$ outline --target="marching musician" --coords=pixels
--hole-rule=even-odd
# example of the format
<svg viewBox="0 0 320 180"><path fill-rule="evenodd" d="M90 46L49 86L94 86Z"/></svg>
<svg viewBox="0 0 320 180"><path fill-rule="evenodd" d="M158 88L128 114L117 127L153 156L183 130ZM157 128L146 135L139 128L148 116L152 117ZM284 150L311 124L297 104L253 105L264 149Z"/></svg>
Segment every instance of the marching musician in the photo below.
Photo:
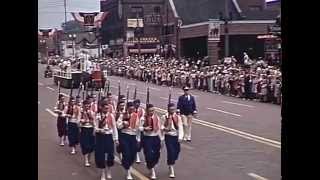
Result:
<svg viewBox="0 0 320 180"><path fill-rule="evenodd" d="M115 113L116 109L116 102L113 100L112 95L110 92L108 93L107 94L107 101L110 106L112 109L109 108L109 112Z"/></svg>
<svg viewBox="0 0 320 180"><path fill-rule="evenodd" d="M92 111L95 113L97 113L98 109L98 104L97 99L95 94L91 95L93 96L90 96L91 110Z"/></svg>
<svg viewBox="0 0 320 180"><path fill-rule="evenodd" d="M110 106L106 102L102 102L101 107L101 112L97 113L96 117L95 130L95 135L96 133L95 140L96 144L95 145L95 157L96 167L102 170L101 179L101 180L105 180L105 155L107 152L107 178L110 179L112 178L111 173L110 166L111 168L114 164L114 143L119 144L118 139L118 132L114 115L109 111Z"/></svg>
<svg viewBox="0 0 320 180"><path fill-rule="evenodd" d="M159 162L160 156L160 150L162 146L164 138L161 133L161 121L159 117L155 114L155 110L153 105L152 104L148 104L146 110L146 114L142 120L143 124L142 131L143 129L143 143L142 145L147 167L150 171L150 178L152 179L156 179L155 168L154 170L155 165Z"/></svg>
<svg viewBox="0 0 320 180"><path fill-rule="evenodd" d="M125 177L129 180L133 180L131 173L131 166L133 165L137 152L138 141L140 144L140 133L139 128L141 128L141 124L139 120L138 115L135 111L134 104L133 102L128 102L127 105L127 111L123 114L121 114L117 122L117 126L120 130L119 143L122 154L123 157L121 161L122 165L127 171L127 177Z"/></svg>
<svg viewBox="0 0 320 180"><path fill-rule="evenodd" d="M57 121L57 127L58 135L60 139L60 146L64 146L64 143L66 139L67 133L67 123L65 115L66 107L67 109L64 96L61 94L58 95L58 100L55 107L54 108L54 112L58 114Z"/></svg>
<svg viewBox="0 0 320 180"><path fill-rule="evenodd" d="M69 147L71 147L71 154L75 154L76 152L76 145L80 144L79 143L79 128L78 126L81 115L81 105L77 104L73 97L70 97L69 103L68 106L66 113L66 115L68 122L68 135Z"/></svg>
<svg viewBox="0 0 320 180"><path fill-rule="evenodd" d="M189 87L185 86L183 87L184 93L184 95L181 95L178 100L177 107L177 109L179 109L183 122L184 130L184 140L191 142L191 130L192 120L193 116L197 114L196 105L194 97L189 93Z"/></svg>
<svg viewBox="0 0 320 180"><path fill-rule="evenodd" d="M139 120L141 121L141 119L145 116L145 112L144 108L140 106L141 103L139 99L135 99L133 103L134 103L135 109L135 111L138 115ZM139 152L141 152L142 147L141 143L138 148L138 150L136 158L136 163L141 163ZM141 132L141 138L143 141L143 132Z"/></svg>
<svg viewBox="0 0 320 180"><path fill-rule="evenodd" d="M115 120L118 122L121 116L122 119L122 117L125 112L125 102L121 100L122 101L119 101L117 109L115 116ZM117 153L119 154L120 160L122 160L122 155L120 147L120 146L119 144L116 148ZM118 131L119 137L120 137L122 133L121 132L119 128L118 127Z"/></svg>
<svg viewBox="0 0 320 180"><path fill-rule="evenodd" d="M174 168L175 161L178 159L180 151L180 142L182 141L184 133L183 132L183 125L182 121L181 116L176 113L175 107L174 103L169 103L168 106L168 113L162 116L161 123L162 121L161 130L164 132L165 136L165 141L167 152L167 163L169 167L169 175L170 179L175 177Z"/></svg>
<svg viewBox="0 0 320 180"><path fill-rule="evenodd" d="M90 156L94 149L94 135L93 133L95 125L95 117L94 113L91 109L91 106L90 101L86 100L83 103L83 111L81 112L80 125L81 129L80 134L80 144L82 152L83 156L84 154L85 166L88 167L90 166Z"/></svg>

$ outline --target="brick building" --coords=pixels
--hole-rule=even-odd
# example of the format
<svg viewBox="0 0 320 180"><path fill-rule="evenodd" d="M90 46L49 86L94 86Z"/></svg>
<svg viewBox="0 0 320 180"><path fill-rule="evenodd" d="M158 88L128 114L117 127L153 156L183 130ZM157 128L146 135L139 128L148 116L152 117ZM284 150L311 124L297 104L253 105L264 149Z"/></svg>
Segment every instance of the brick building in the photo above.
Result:
<svg viewBox="0 0 320 180"><path fill-rule="evenodd" d="M136 53L138 48L137 43L137 37L143 38L147 39L140 47L142 53L153 52L169 52L163 54L168 56L172 53L178 57L208 57L211 64L217 63L219 58L225 57L224 45L224 41L226 34L229 39L229 56L233 55L238 59L242 59L242 54L245 50L252 58L263 57L265 52L265 40L256 38L260 35L268 34L268 26L273 25L280 12L280 8L269 8L264 0L198 0L194 1L184 0L110 0L108 1L101 1L101 11L107 11L111 14L106 19L102 26L103 44L108 44L114 54L119 55L126 55L131 52ZM143 19L143 28L137 29L128 27L128 19L135 21L137 17ZM227 22L222 19L226 17L229 17ZM147 41L150 37L151 41Z"/></svg>

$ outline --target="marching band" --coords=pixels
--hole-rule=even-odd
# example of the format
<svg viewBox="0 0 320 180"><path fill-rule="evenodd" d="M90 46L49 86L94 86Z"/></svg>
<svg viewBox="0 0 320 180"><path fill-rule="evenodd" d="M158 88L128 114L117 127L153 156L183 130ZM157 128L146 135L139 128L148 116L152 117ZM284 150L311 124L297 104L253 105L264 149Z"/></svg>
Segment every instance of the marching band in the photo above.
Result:
<svg viewBox="0 0 320 180"><path fill-rule="evenodd" d="M136 98L136 89L135 89L133 101L129 101L129 90L127 87L127 97L120 94L120 82L119 85L119 91L117 103L114 99L109 89L107 93L100 90L97 98L93 92L81 98L80 91L85 89L80 84L78 95L74 98L71 91L68 104L65 101L65 97L60 92L60 87L58 82L59 89L58 98L55 108L57 115L57 121L58 135L60 139L60 145L64 146L67 137L72 156L76 153L76 147L80 144L81 151L84 157L84 167L91 167L90 157L93 153L96 167L101 170L101 180L112 179L111 168L114 164L115 156L115 149L119 156L122 166L126 171L126 179L129 180L133 179L132 172L132 167L135 163L140 163L141 161L139 152L142 150L146 164L146 166L150 173L150 179L157 179L155 168L159 162L162 148L166 147L167 155L167 164L169 167L169 178L175 178L174 167L175 163L178 159L180 151L180 144L184 137L190 140L190 129L184 126L183 115L188 116L182 107L184 103L180 101L176 110L175 104L171 102L171 89L169 95L168 112L164 115L159 117L153 104L149 103L149 87L147 90L147 95L146 110L141 105L140 100ZM187 137L183 133L187 131L189 133ZM177 111L182 110L182 117ZM191 108L193 114L195 109Z"/></svg>

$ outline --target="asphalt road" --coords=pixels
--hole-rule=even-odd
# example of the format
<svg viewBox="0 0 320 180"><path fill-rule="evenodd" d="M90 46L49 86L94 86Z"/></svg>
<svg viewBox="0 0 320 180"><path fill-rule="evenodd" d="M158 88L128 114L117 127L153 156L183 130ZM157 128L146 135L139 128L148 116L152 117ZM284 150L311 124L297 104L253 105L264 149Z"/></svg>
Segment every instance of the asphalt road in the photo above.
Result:
<svg viewBox="0 0 320 180"><path fill-rule="evenodd" d="M191 91L191 94L195 95L199 113L197 119L194 120L192 131L192 143L182 143L182 151L176 165L176 179L191 180L199 179L204 180L281 180L281 146L280 137L281 125L280 106L276 105L241 100L241 99L206 93L198 91ZM57 86L53 84L53 80L43 78L44 65L39 65L38 76L38 131L39 135L38 140L38 179L54 180L63 179L91 180L99 179L99 173L92 160L92 167L88 168L84 168L82 157L79 153L73 156L69 154L70 149L67 146L63 147L58 146L58 139L56 129L56 119L50 111L52 110L57 98ZM112 76L114 77L110 77L111 83L111 92L117 96L118 79L120 81L122 94L126 94L125 90L127 85L130 87L130 98L132 98L135 84L139 90L137 95L144 103L146 98L146 84L142 82ZM150 100L158 109L160 114L166 107L169 88L165 87L149 84L151 93ZM168 168L166 164L166 151L164 147L161 154L161 159L160 163L156 169L158 179L168 179ZM135 179L148 179L148 172L144 164L136 164L134 175ZM113 169L113 179L124 179L126 173L117 162ZM177 100L182 91L174 87L172 96L173 100ZM61 91L68 95L70 90L61 88Z"/></svg>

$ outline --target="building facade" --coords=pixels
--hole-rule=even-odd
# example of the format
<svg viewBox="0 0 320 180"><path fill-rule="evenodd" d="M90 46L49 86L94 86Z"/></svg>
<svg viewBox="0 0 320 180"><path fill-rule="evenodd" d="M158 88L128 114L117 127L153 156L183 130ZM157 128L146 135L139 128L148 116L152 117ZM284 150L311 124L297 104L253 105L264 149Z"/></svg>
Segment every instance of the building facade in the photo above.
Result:
<svg viewBox="0 0 320 180"><path fill-rule="evenodd" d="M113 56L125 56L138 53L140 48L140 53L157 53L167 57L171 56L182 57L190 57L197 58L208 57L210 64L217 64L218 60L226 56L234 56L238 59L242 59L243 52L247 52L251 58L264 57L265 49L265 39L259 39L258 36L268 34L268 27L274 24L276 17L280 14L279 9L268 9L265 1L259 0L214 0L210 1L204 0L191 1L181 0L111 0L107 1L101 1L101 11L109 11L109 15L102 24L103 43L108 44L111 50Z"/></svg>

